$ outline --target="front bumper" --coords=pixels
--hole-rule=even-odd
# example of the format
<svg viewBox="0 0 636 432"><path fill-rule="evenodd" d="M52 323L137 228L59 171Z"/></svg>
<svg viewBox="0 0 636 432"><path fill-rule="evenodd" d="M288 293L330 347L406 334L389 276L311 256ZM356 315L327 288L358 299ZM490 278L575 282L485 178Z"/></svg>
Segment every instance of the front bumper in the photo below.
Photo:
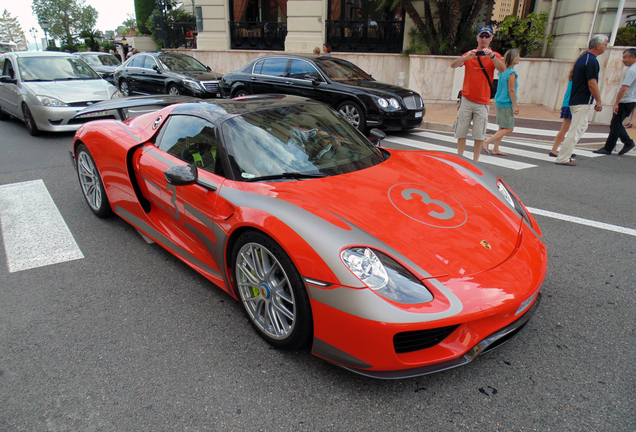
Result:
<svg viewBox="0 0 636 432"><path fill-rule="evenodd" d="M368 128L378 128L389 131L394 130L399 130L415 128L421 126L426 110L427 109L423 108L419 110L413 110L393 112L382 112L378 115L369 115L366 122Z"/></svg>
<svg viewBox="0 0 636 432"><path fill-rule="evenodd" d="M83 123L94 120L114 117L110 116L94 117L86 119L73 119L79 112L86 108L86 106L76 107L46 107L39 105L30 105L29 108L34 118L37 128L42 131L53 132L75 132Z"/></svg>
<svg viewBox="0 0 636 432"><path fill-rule="evenodd" d="M428 374L463 365L473 360L480 354L501 344L524 326L535 312L540 298L539 290L547 270L547 255L545 246L524 222L520 232L521 238L516 251L497 267L473 275L431 279L423 281L436 299L428 304L403 308L382 299L370 290L345 288L319 289L308 285L314 319L314 354L339 366L366 376L384 379L396 379ZM407 334L424 334L450 328L439 340L428 346L417 346L402 352L396 341Z"/></svg>

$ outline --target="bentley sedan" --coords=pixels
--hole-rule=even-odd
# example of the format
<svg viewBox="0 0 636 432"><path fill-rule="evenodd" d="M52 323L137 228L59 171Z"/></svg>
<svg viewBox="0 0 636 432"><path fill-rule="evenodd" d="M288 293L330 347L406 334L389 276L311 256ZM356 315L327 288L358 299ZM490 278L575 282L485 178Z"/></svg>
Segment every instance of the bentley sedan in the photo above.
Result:
<svg viewBox="0 0 636 432"><path fill-rule="evenodd" d="M398 86L379 82L354 64L345 60L328 56L296 55L270 55L253 60L239 70L225 75L220 84L223 96L231 98L254 94L279 93L307 97L327 104L338 111L352 124L364 134L370 128L379 128L385 130L398 130L414 128L421 125L426 110L419 94L411 90Z"/></svg>

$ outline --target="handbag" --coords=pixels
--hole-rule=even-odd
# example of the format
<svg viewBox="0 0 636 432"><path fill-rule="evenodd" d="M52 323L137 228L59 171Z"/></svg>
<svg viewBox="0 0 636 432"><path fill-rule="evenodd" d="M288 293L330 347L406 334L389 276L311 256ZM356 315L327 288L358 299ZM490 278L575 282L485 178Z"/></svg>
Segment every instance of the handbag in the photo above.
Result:
<svg viewBox="0 0 636 432"><path fill-rule="evenodd" d="M497 90L498 83L498 79L495 79L491 82L490 78L483 65L479 56L477 58L481 68L486 77L490 87L490 99L492 99L495 97Z"/></svg>

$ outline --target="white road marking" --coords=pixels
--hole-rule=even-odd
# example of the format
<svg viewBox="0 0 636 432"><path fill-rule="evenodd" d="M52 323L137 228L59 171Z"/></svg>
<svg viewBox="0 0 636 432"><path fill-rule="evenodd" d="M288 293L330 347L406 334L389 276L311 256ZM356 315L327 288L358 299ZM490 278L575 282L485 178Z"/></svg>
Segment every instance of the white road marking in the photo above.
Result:
<svg viewBox="0 0 636 432"><path fill-rule="evenodd" d="M514 127L514 132L518 133L525 134L556 137L558 130L548 130L532 128ZM585 132L581 138L588 138L592 139L601 138L604 140L608 137L608 133L601 133ZM487 129L492 130L499 130L499 125L492 123L488 123Z"/></svg>
<svg viewBox="0 0 636 432"><path fill-rule="evenodd" d="M526 208L534 215L539 215L565 221L602 229L632 236L636 236L636 229L627 228L611 224L604 223L572 216L566 215L544 210L528 207Z"/></svg>
<svg viewBox="0 0 636 432"><path fill-rule="evenodd" d="M31 181L4 185L0 186L0 222L9 271L15 272L83 258L84 257L42 180Z"/></svg>
<svg viewBox="0 0 636 432"><path fill-rule="evenodd" d="M406 138L396 137L388 137L385 141L412 147L424 150L438 151L452 153L456 153L456 148L453 148ZM483 153L480 157L480 162L487 164L499 166L506 168L517 170L536 167L536 165L525 163L499 157L489 156ZM456 144L456 139L450 136L439 135L426 132L418 132L410 134L426 138L439 140ZM463 155L471 160L473 156L473 152L465 151ZM474 141L467 139L467 146L473 146Z"/></svg>

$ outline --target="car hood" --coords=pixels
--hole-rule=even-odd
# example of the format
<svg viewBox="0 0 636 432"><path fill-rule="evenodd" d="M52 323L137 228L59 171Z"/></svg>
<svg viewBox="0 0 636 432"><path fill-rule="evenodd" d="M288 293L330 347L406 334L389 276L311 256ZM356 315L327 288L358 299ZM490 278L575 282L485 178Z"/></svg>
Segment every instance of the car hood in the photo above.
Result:
<svg viewBox="0 0 636 432"><path fill-rule="evenodd" d="M66 103L70 103L86 101L97 101L110 99L116 88L106 81L102 79L96 79L92 80L80 80L58 81L34 82L26 82L25 85L37 95L54 97Z"/></svg>
<svg viewBox="0 0 636 432"><path fill-rule="evenodd" d="M354 90L362 90L369 93L384 97L388 96L397 95L403 98L412 95L418 95L417 93L409 89L402 87L377 81L363 80L347 80L335 82L337 85Z"/></svg>
<svg viewBox="0 0 636 432"><path fill-rule="evenodd" d="M188 77L196 79L200 81L219 80L224 76L219 73L212 71L208 72L190 71L171 71L174 73L187 76Z"/></svg>
<svg viewBox="0 0 636 432"><path fill-rule="evenodd" d="M392 151L392 157L377 166L352 173L321 179L273 183L277 197L309 210L319 208L315 213L334 224L334 230L353 225L365 231L415 263L434 277L444 276L465 277L494 268L510 257L516 248L522 219L503 202L498 192L488 189L466 170L437 157L435 153L420 153Z"/></svg>

